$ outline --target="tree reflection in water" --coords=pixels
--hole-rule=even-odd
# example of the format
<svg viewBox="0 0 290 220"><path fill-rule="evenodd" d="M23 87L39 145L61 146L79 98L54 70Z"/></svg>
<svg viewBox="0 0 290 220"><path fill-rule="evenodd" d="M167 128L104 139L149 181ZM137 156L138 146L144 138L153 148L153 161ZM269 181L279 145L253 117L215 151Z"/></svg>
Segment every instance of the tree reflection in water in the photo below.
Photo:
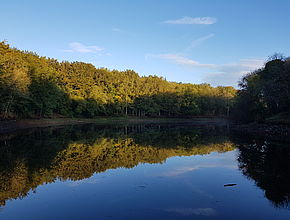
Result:
<svg viewBox="0 0 290 220"><path fill-rule="evenodd" d="M275 207L284 208L289 208L290 198L290 146L286 144L281 144L257 140L241 144L245 139L235 139L231 142L226 128L210 126L194 127L195 126L143 125L104 127L92 125L59 128L55 129L42 129L32 130L18 134L0 135L0 202L3 207L8 200L26 197L29 193L34 191L38 186L58 180L80 180L91 177L95 173L104 172L108 169L125 168L131 168L136 166L140 163L164 163L167 158L175 156L184 156L208 154L212 152L224 152L234 150L234 146L238 146L238 159L239 167L243 174L249 178L254 180L257 186L265 191L265 197L273 203Z"/></svg>
<svg viewBox="0 0 290 220"><path fill-rule="evenodd" d="M42 129L32 130L16 135L7 135L0 137L0 202L3 207L7 200L26 197L30 191L33 191L40 185L53 182L56 180L79 180L90 177L95 173L103 172L109 169L113 169L121 167L131 168L141 163L162 163L168 158L174 156L183 156L207 154L214 151L221 152L229 151L234 149L233 145L229 140L225 129L221 127L217 128L212 126L202 127L165 126L137 125L118 127L103 127L91 125L87 126L68 127L56 129Z"/></svg>
<svg viewBox="0 0 290 220"><path fill-rule="evenodd" d="M254 180L257 186L262 189L265 193L265 197L271 201L274 206L284 208L289 208L290 200L290 146L286 144L278 143L273 143L262 140L256 140L249 144L244 144L239 147L239 155L238 159L240 168L243 174L248 177Z"/></svg>

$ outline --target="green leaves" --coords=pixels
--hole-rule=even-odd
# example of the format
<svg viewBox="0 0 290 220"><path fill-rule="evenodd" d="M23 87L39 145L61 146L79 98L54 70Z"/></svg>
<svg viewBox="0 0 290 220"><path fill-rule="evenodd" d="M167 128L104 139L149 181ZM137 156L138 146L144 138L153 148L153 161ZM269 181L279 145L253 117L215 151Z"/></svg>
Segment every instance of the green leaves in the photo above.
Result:
<svg viewBox="0 0 290 220"><path fill-rule="evenodd" d="M290 111L290 75L289 60L282 58L278 58L274 55L274 59L267 62L264 68L258 70L243 77L243 78L240 84L241 89L238 94L236 101L235 110L235 118L242 121L247 122L261 120L272 116L281 112Z"/></svg>
<svg viewBox="0 0 290 220"><path fill-rule="evenodd" d="M31 52L20 51L16 49L12 49L4 42L0 42L0 96L2 101L0 104L0 117L54 117L65 116L69 117L73 116L78 117L96 117L100 115L117 116L127 115L142 116L166 116L175 117L182 116L211 115L226 115L229 104L235 95L235 89L231 87L220 87L214 88L207 84L198 85L169 82L161 77L149 75L148 77L140 77L137 73L132 70L119 71L93 67L93 65L81 62L59 62L56 60L39 56Z"/></svg>

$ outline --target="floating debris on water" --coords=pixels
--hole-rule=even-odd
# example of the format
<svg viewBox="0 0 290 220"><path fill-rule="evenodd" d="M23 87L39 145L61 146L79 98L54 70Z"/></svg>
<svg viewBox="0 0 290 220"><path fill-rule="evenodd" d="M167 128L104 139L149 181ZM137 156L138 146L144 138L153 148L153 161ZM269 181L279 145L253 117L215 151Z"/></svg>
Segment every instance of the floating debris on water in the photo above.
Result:
<svg viewBox="0 0 290 220"><path fill-rule="evenodd" d="M238 184L225 184L224 187L228 187L235 186Z"/></svg>

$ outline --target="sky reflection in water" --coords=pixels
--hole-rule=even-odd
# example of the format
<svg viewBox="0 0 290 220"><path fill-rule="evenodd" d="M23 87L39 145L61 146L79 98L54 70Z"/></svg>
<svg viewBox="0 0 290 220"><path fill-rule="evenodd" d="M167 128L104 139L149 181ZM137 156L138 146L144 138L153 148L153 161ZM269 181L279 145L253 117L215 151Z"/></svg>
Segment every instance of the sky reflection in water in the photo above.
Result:
<svg viewBox="0 0 290 220"><path fill-rule="evenodd" d="M255 160L261 164L260 160L249 154L247 146L232 142L225 128L174 126L142 126L135 129L87 127L64 129L53 131L33 132L19 140L19 136L6 140L6 146L2 141L1 157L10 157L8 165L2 161L0 175L3 182L0 186L0 194L2 202L2 208L0 214L1 219L158 219L289 219L290 214L289 208L284 204L287 199L287 189L283 188L284 205L266 196L263 188L263 172L256 172L261 166L251 170L251 163ZM28 148L33 149L28 155L23 155L23 151ZM224 188L224 184L234 183L238 185ZM284 172L284 182L289 179L288 174ZM46 156L36 157L41 152ZM167 141L170 145L162 146ZM15 150L6 147L14 146ZM41 151L40 146L46 150Z"/></svg>

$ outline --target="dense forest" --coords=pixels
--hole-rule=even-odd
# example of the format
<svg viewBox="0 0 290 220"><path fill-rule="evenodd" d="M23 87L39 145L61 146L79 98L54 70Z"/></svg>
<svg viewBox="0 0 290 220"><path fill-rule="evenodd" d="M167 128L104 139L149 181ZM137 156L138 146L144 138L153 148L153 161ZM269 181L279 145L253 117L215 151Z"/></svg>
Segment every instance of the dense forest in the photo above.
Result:
<svg viewBox="0 0 290 220"><path fill-rule="evenodd" d="M54 59L39 56L33 52L23 51L11 47L5 42L0 42L0 119L23 118L75 117L92 118L100 116L129 116L174 117L215 116L229 116L241 122L261 121L277 114L290 112L290 60L279 55L275 55L266 62L264 67L244 76L239 84L240 89L236 90L229 86L224 86L213 87L208 84L195 84L171 82L161 77L151 75L147 76L140 76L132 70L119 71L102 68L97 68L91 64L80 62L60 62Z"/></svg>
<svg viewBox="0 0 290 220"><path fill-rule="evenodd" d="M97 68L91 64L80 62L60 62L54 59L39 56L33 52L23 51L10 47L6 42L0 42L0 119L19 118L67 117L82 117L91 118L99 116L119 116L130 115L134 116L175 117L208 116L220 116L229 115L232 106L236 91L233 87L212 87L208 84L201 84L199 85L170 82L161 77L151 75L149 76L140 76L132 70L119 71L102 68Z"/></svg>
<svg viewBox="0 0 290 220"><path fill-rule="evenodd" d="M243 122L262 121L271 117L283 114L290 118L289 112L290 110L290 59L277 54L270 58L263 68L257 70L244 76L239 84L240 88L236 96L235 105L233 112L233 117L238 120Z"/></svg>

